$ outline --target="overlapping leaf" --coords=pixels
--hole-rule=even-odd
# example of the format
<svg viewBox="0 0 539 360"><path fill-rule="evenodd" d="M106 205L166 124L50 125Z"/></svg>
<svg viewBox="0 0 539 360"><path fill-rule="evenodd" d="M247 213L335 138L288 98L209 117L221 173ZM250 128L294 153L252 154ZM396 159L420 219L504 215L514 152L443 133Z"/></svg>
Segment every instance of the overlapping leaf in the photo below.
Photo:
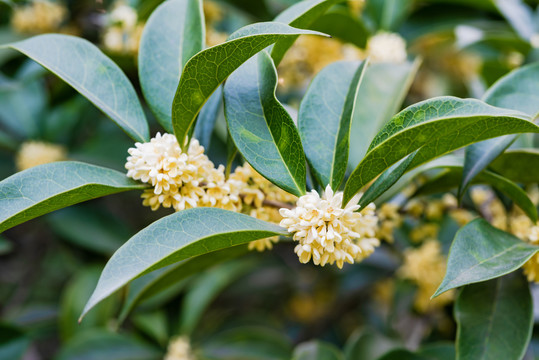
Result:
<svg viewBox="0 0 539 360"><path fill-rule="evenodd" d="M0 215L0 232L19 224L47 213L81 202L107 195L135 189L141 189L146 187L128 178L122 173L109 169L77 162L67 161L41 165L18 173L0 182L0 207L2 211Z"/></svg>
<svg viewBox="0 0 539 360"><path fill-rule="evenodd" d="M331 64L323 69L313 80L301 103L298 118L298 126L306 156L317 181L324 187L329 184L332 189L338 189L344 177L348 161L351 122L355 106L357 93L361 83L366 63L341 61Z"/></svg>
<svg viewBox="0 0 539 360"><path fill-rule="evenodd" d="M530 184L537 183L539 176L539 149L523 149L521 150L510 150L505 152L493 162L491 164L491 169L511 180L519 183Z"/></svg>
<svg viewBox="0 0 539 360"><path fill-rule="evenodd" d="M141 106L134 88L120 68L94 45L84 39L72 36L56 34L45 34L15 43L7 45L31 58L48 69L86 97L122 128L130 137L137 141L144 142L149 140L149 129Z"/></svg>
<svg viewBox="0 0 539 360"><path fill-rule="evenodd" d="M172 105L174 96L180 77L181 72L184 66L191 57L203 49L204 39L204 23L200 0L168 0L155 9L145 25L141 40L138 58L139 70L139 76L143 93L149 105L159 122L168 132L172 132Z"/></svg>
<svg viewBox="0 0 539 360"><path fill-rule="evenodd" d="M441 97L425 101L411 106L400 112L380 131L371 144L365 157L351 175L345 187L344 202L348 201L365 185L389 167L415 150L420 149L410 165L411 169L434 158L469 144L501 135L528 132L539 132L539 127L532 123L529 117L522 113L490 106L478 100L449 97Z"/></svg>
<svg viewBox="0 0 539 360"><path fill-rule="evenodd" d="M111 294L132 280L142 275L182 260L259 239L279 235L287 235L284 228L248 216L215 208L194 208L175 213L159 220L142 230L123 245L111 258L104 269L97 286L83 312L82 316L98 303Z"/></svg>
<svg viewBox="0 0 539 360"><path fill-rule="evenodd" d="M230 36L228 41L200 52L191 58L184 67L174 99L172 110L172 120L174 132L180 144L186 146L185 139L194 125L197 116L204 104L221 83L236 69L246 61L260 51L279 40L305 34L314 34L321 35L321 33L293 28L285 24L274 22L252 24L242 28Z"/></svg>

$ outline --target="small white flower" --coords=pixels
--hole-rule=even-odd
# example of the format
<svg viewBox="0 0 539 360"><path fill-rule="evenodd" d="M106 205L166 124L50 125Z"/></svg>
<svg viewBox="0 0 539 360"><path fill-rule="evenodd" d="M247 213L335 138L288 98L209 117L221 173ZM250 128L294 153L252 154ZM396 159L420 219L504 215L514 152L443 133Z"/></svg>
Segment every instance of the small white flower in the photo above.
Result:
<svg viewBox="0 0 539 360"><path fill-rule="evenodd" d="M390 33L382 32L373 36L368 40L367 47L367 53L372 63L402 63L407 60L406 44L403 38L399 35L395 33Z"/></svg>
<svg viewBox="0 0 539 360"><path fill-rule="evenodd" d="M357 212L359 196L354 197L343 209L342 205L343 197L343 192L334 193L328 184L322 197L314 190L298 199L296 208L291 210L284 208L279 211L283 219L279 224L287 228L289 232L294 234L292 238L300 243L294 248L296 253L303 264L312 260L315 265L337 264L340 269L346 261L351 264L364 258L371 254L379 243L378 239L374 238L377 223L377 219L374 213L374 203L366 207L361 212Z"/></svg>
<svg viewBox="0 0 539 360"><path fill-rule="evenodd" d="M135 9L123 3L119 3L118 5L114 7L114 8L110 14L110 19L112 23L117 24L121 24L125 28L130 29L134 28L137 22L138 18L137 13Z"/></svg>

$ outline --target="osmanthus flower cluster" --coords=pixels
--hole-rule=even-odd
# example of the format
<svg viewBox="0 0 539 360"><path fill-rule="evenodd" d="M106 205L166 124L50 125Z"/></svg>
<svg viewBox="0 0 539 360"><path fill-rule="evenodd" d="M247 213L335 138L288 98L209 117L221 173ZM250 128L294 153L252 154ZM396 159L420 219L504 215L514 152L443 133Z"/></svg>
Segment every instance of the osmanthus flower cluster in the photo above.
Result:
<svg viewBox="0 0 539 360"><path fill-rule="evenodd" d="M62 145L39 141L27 141L20 146L15 159L15 163L18 170L21 171L40 165L59 161L66 160L67 156L67 151Z"/></svg>
<svg viewBox="0 0 539 360"><path fill-rule="evenodd" d="M163 360L194 360L195 358L192 352L188 337L182 336L178 336L180 337L173 338L170 342L168 346L167 352Z"/></svg>
<svg viewBox="0 0 539 360"><path fill-rule="evenodd" d="M135 9L122 1L117 1L114 5L107 17L107 26L103 35L103 46L109 51L116 53L121 53L135 55L138 53L139 45L145 23L138 23L138 15Z"/></svg>
<svg viewBox="0 0 539 360"><path fill-rule="evenodd" d="M66 7L60 3L44 0L35 0L24 6L19 6L15 8L11 20L11 24L14 30L21 33L30 34L38 34L58 31L68 15L68 11Z"/></svg>

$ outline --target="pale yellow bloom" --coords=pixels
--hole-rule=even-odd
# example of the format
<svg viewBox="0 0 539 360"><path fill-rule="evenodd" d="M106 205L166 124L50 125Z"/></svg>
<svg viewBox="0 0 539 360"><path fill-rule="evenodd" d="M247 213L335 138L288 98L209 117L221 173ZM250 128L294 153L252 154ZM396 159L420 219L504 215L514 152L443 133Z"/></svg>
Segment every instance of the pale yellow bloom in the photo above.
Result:
<svg viewBox="0 0 539 360"><path fill-rule="evenodd" d="M401 63L405 62L407 58L406 45L405 41L400 35L393 33L380 32L368 39L366 51L372 63Z"/></svg>
<svg viewBox="0 0 539 360"><path fill-rule="evenodd" d="M525 241L539 246L539 224L533 224L531 220L519 210L512 215L509 222L511 233ZM523 266L524 273L530 282L539 282L539 254L534 254Z"/></svg>
<svg viewBox="0 0 539 360"><path fill-rule="evenodd" d="M303 264L312 260L315 265L337 264L340 269L345 262L352 264L371 254L376 246L379 246L379 240L373 237L365 237L361 235L374 236L376 228L376 218L374 214L375 206L371 204L358 213L358 196L354 197L344 208L342 207L343 193L338 191L335 195L328 184L322 197L314 190L299 198L294 209L280 209L280 214L284 217L280 224L293 234L293 240L300 242L295 248L296 253Z"/></svg>
<svg viewBox="0 0 539 360"><path fill-rule="evenodd" d="M204 0L203 3L203 10L205 18L205 21L207 25L213 25L213 24L222 20L224 15L223 9L219 6L216 2L208 0Z"/></svg>
<svg viewBox="0 0 539 360"><path fill-rule="evenodd" d="M109 15L109 24L103 35L103 44L106 49L111 52L121 54L136 55L139 49L140 41L145 23L138 23L138 16L136 10L123 2L124 1L118 1L115 5Z"/></svg>
<svg viewBox="0 0 539 360"><path fill-rule="evenodd" d="M430 220L440 220L443 216L445 210L444 201L442 200L434 199L430 199L427 203L425 211L425 217Z"/></svg>
<svg viewBox="0 0 539 360"><path fill-rule="evenodd" d="M366 2L365 0L348 0L348 4L350 9L354 15L359 16L362 12Z"/></svg>
<svg viewBox="0 0 539 360"><path fill-rule="evenodd" d="M20 171L36 166L53 162L65 160L67 156L67 151L63 146L39 141L27 141L21 145L15 159L17 169Z"/></svg>
<svg viewBox="0 0 539 360"><path fill-rule="evenodd" d="M178 336L180 337L172 338L168 346L167 353L164 358L164 360L196 360L192 353L190 344L188 338L184 336Z"/></svg>
<svg viewBox="0 0 539 360"><path fill-rule="evenodd" d="M425 211L425 206L423 202L418 199L410 199L412 200L408 201L404 208L405 212L408 214L417 218L421 216L422 216Z"/></svg>
<svg viewBox="0 0 539 360"><path fill-rule="evenodd" d="M122 1L118 1L114 6L109 16L109 20L114 24L119 25L123 28L127 29L131 29L135 27L138 20L138 16L136 10Z"/></svg>
<svg viewBox="0 0 539 360"><path fill-rule="evenodd" d="M67 19L68 11L67 9L63 4L42 0L35 0L28 4L28 5L15 8L11 21L12 26L14 30L21 33L36 34L52 32L58 31L63 22Z"/></svg>
<svg viewBox="0 0 539 360"><path fill-rule="evenodd" d="M212 27L207 27L206 30L206 46L209 47L215 46L223 43L227 40L228 36L228 34L216 30Z"/></svg>
<svg viewBox="0 0 539 360"><path fill-rule="evenodd" d="M410 240L415 243L418 243L427 240L433 240L437 239L439 230L439 225L435 223L425 223L418 226L411 230L410 235Z"/></svg>
<svg viewBox="0 0 539 360"><path fill-rule="evenodd" d="M451 218L457 222L460 226L464 226L465 225L477 217L474 214L467 210L458 208L459 209L456 209L450 210L449 214Z"/></svg>
<svg viewBox="0 0 539 360"><path fill-rule="evenodd" d="M399 205L392 203L384 203L380 208L377 214L379 222L379 225L377 230L376 237L382 240L385 240L390 243L394 243L394 230L399 227L402 223L402 217L399 213Z"/></svg>
<svg viewBox="0 0 539 360"><path fill-rule="evenodd" d="M403 278L408 279L417 284L418 288L415 300L415 308L420 312L424 313L444 306L453 301L454 295L454 291L450 290L431 300L430 297L433 295L445 276L447 261L441 252L441 247L439 242L435 240L429 240L418 248L412 249L407 249L404 253L404 263L397 273Z"/></svg>

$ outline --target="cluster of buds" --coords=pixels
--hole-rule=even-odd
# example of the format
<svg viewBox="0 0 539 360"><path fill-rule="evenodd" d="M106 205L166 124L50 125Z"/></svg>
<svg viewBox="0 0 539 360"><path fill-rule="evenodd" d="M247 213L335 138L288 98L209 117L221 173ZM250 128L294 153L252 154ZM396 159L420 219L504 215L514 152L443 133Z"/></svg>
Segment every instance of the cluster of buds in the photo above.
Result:
<svg viewBox="0 0 539 360"><path fill-rule="evenodd" d="M136 10L128 5L121 1L118 1L108 16L108 25L103 36L103 46L109 51L115 53L135 55L138 53L141 38L144 25L143 23L138 23L138 16Z"/></svg>
<svg viewBox="0 0 539 360"><path fill-rule="evenodd" d="M11 20L11 24L14 30L21 33L30 34L38 34L58 31L68 15L68 11L66 7L59 3L43 0L35 0L25 6L17 7L15 9Z"/></svg>
<svg viewBox="0 0 539 360"><path fill-rule="evenodd" d="M21 145L15 159L16 166L19 171L25 170L40 165L65 160L67 157L67 150L61 145L38 141L28 141Z"/></svg>

